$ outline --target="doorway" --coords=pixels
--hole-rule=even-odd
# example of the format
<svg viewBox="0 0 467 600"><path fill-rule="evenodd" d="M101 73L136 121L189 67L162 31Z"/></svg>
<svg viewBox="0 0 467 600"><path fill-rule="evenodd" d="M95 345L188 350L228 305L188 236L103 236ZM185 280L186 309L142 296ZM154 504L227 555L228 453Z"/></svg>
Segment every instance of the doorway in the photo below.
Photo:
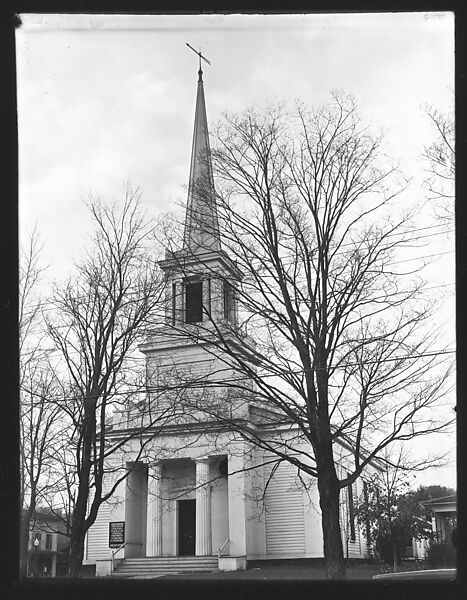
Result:
<svg viewBox="0 0 467 600"><path fill-rule="evenodd" d="M178 552L179 556L195 556L195 539L196 517L196 499L191 499L189 500L178 500Z"/></svg>

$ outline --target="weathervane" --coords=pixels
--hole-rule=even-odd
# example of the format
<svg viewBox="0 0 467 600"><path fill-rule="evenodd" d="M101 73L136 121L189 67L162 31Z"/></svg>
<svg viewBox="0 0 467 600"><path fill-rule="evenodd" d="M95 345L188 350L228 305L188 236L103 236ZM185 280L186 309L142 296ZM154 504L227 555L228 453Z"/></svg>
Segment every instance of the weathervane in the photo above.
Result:
<svg viewBox="0 0 467 600"><path fill-rule="evenodd" d="M187 46L199 56L199 69L201 72L201 59L203 59L209 65L211 65L210 61L205 57L202 55L201 51L196 51L190 44L186 43Z"/></svg>

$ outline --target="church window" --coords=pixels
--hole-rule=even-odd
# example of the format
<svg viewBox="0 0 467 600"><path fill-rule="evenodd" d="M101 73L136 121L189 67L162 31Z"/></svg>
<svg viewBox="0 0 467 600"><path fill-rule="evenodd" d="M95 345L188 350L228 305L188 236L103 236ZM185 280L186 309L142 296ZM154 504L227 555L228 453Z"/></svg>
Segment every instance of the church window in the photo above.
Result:
<svg viewBox="0 0 467 600"><path fill-rule="evenodd" d="M176 283L172 283L172 300L171 317L171 321L172 325L175 325L176 319Z"/></svg>
<svg viewBox="0 0 467 600"><path fill-rule="evenodd" d="M207 312L210 316L211 312L211 279L209 278L207 278L207 303Z"/></svg>
<svg viewBox="0 0 467 600"><path fill-rule="evenodd" d="M229 320L234 321L234 291L232 285L228 282L224 280L224 318Z"/></svg>
<svg viewBox="0 0 467 600"><path fill-rule="evenodd" d="M202 316L203 292L202 281L195 282L187 282L185 285L185 323L195 323L203 321Z"/></svg>

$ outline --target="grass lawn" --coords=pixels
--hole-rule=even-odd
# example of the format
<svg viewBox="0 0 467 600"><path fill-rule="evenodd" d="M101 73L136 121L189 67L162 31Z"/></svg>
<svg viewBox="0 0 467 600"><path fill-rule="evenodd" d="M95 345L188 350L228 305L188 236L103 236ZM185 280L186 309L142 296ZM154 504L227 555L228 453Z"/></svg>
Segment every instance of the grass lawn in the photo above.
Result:
<svg viewBox="0 0 467 600"><path fill-rule="evenodd" d="M169 580L186 580L186 579L203 581L216 580L326 580L323 564L298 564L281 562L280 564L255 566L244 571L204 573L190 573L164 576L160 579ZM391 572L391 568L386 565L360 564L352 563L346 567L346 580L371 580L374 575ZM400 566L399 571L419 570L427 567L423 563L407 562Z"/></svg>

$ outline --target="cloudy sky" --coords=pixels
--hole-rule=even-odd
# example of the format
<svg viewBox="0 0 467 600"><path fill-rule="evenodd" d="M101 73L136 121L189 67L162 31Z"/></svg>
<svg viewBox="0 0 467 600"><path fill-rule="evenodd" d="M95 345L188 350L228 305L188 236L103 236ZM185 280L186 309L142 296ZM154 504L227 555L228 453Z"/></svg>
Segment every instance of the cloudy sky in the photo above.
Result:
<svg viewBox="0 0 467 600"><path fill-rule="evenodd" d="M36 225L44 244L43 261L48 264L47 279L62 279L69 274L73 261L81 256L90 230L84 200L90 193L118 199L127 180L140 187L149 211L168 210L184 199L189 167L198 63L196 55L185 46L186 42L201 50L212 64L203 66L208 118L213 125L224 111L235 112L271 101L301 101L316 107L328 99L331 90L339 89L354 95L361 113L385 130L388 148L414 178L413 197L423 193L419 185L423 175L419 154L434 136L422 107L428 103L445 112L452 107L454 83L454 19L451 13L370 14L158 16L90 15L22 15L23 26L17 30L20 238L24 240ZM449 252L440 264L433 285L454 282L452 236L423 252ZM453 468L440 472L446 483L455 484Z"/></svg>

